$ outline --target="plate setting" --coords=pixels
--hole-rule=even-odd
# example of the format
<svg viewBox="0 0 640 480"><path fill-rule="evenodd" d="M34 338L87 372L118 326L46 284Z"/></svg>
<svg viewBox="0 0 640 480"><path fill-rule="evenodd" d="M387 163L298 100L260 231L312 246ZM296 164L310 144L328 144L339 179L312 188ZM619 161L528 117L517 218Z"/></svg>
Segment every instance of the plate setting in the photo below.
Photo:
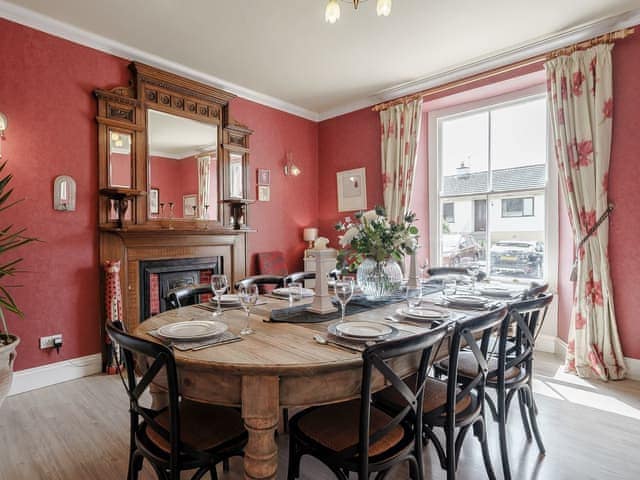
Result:
<svg viewBox="0 0 640 480"><path fill-rule="evenodd" d="M191 341L202 340L214 337L223 333L229 328L225 323L216 321L200 320L194 320L192 321L178 322L165 325L157 329L156 334L167 339L175 341Z"/></svg>
<svg viewBox="0 0 640 480"><path fill-rule="evenodd" d="M238 295L234 294L225 294L221 296L221 300L220 301L221 305L238 305L240 304L240 300ZM211 302L216 303L217 301L215 297L215 296L211 298Z"/></svg>
<svg viewBox="0 0 640 480"><path fill-rule="evenodd" d="M275 295L284 297L288 297L290 293L290 288L284 287L286 288L276 288L271 292ZM313 297L315 293L314 294L314 290L306 288L302 288L301 293L302 297ZM293 293L298 294L298 291Z"/></svg>
<svg viewBox="0 0 640 480"><path fill-rule="evenodd" d="M445 320L450 318L451 313L447 311L435 308L427 307L410 308L402 307L395 310L398 315L416 320L430 321L439 320Z"/></svg>
<svg viewBox="0 0 640 480"><path fill-rule="evenodd" d="M490 302L487 298L481 296L467 295L443 295L444 300L449 304L455 305L475 308L484 307Z"/></svg>
<svg viewBox="0 0 640 480"><path fill-rule="evenodd" d="M332 324L328 326L328 333L334 336L348 340L355 341L381 341L395 336L400 332L394 327L383 323L363 321L346 321Z"/></svg>

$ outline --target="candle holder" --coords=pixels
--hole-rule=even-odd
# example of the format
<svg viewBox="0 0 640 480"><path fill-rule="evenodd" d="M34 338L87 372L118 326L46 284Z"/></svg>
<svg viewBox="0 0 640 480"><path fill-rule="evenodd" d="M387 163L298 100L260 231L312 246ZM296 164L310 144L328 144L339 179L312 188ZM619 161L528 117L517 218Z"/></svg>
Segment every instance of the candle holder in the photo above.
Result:
<svg viewBox="0 0 640 480"><path fill-rule="evenodd" d="M168 227L171 231L172 230L174 229L173 225L174 209L174 202L170 202L168 203L169 209L169 213L168 217L169 221Z"/></svg>

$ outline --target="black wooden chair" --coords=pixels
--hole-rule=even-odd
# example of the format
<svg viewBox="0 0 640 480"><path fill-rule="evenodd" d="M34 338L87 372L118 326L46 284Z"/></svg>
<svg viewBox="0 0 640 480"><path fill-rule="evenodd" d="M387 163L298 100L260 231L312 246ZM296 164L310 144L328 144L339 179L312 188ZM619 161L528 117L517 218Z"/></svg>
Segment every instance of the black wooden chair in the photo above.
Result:
<svg viewBox="0 0 640 480"><path fill-rule="evenodd" d="M356 472L360 480L368 479L371 473L377 473L376 479L382 479L392 467L400 463L409 462L412 478L423 480L422 445L422 413L426 376L431 363L433 346L439 345L449 331L451 325L445 324L422 334L384 342L367 348L363 353L363 369L360 399L336 404L310 408L295 415L290 422L290 436L288 480L298 478L301 456L310 454L325 463L340 480L346 480L351 472ZM375 372L379 373L407 403L406 407L393 414L387 414L371 403L372 381ZM397 376L388 363L398 356L415 354L419 367L412 389Z"/></svg>
<svg viewBox="0 0 640 480"><path fill-rule="evenodd" d="M242 455L247 436L240 413L233 408L201 404L180 399L175 359L170 349L162 345L131 336L109 323L106 327L108 335L123 351L126 374L120 373L129 398L130 426L129 480L137 480L144 459L150 462L159 479L178 480L182 470L196 470L191 480L199 480L209 471L212 479L217 479L216 464L225 461L232 456ZM158 412L139 405L140 397L158 374L166 377L168 406ZM139 381L136 375L141 375Z"/></svg>
<svg viewBox="0 0 640 480"><path fill-rule="evenodd" d="M284 278L283 276L275 275L253 275L245 278L235 283L234 287L237 291L241 287L247 287L255 284L260 286L263 285L275 285L278 287L282 287L284 286L283 282Z"/></svg>
<svg viewBox="0 0 640 480"><path fill-rule="evenodd" d="M198 284L196 285L191 285L174 289L169 291L165 299L167 310L175 309L184 306L194 304L199 302L199 296L205 294L213 294L210 284Z"/></svg>
<svg viewBox="0 0 640 480"><path fill-rule="evenodd" d="M427 272L430 277L434 277L450 275L461 275L470 277L474 277L472 273L468 268L464 267L432 267L427 270ZM475 276L477 281L482 281L487 277L486 272L482 271L478 271L478 272Z"/></svg>
<svg viewBox="0 0 640 480"><path fill-rule="evenodd" d="M302 282L300 281L315 279L316 277L315 272L296 272L283 277L283 285L286 286L293 282Z"/></svg>
<svg viewBox="0 0 640 480"><path fill-rule="evenodd" d="M537 423L537 408L533 395L533 365L535 342L544 321L553 298L553 294L549 293L534 298L513 303L509 308L509 313L501 325L498 340L498 353L490 360L486 386L497 391L497 405L488 395L486 399L494 418L498 423L501 455L504 477L507 480L511 478L508 454L506 424L509 408L513 399L517 394L523 426L528 440L532 440L531 429L533 431L540 453L544 455L545 450ZM478 364L472 356L465 352L461 355L458 367L460 377L466 382L477 374ZM510 334L515 328L515 335Z"/></svg>
<svg viewBox="0 0 640 480"><path fill-rule="evenodd" d="M486 425L484 401L489 359L489 346L492 333L501 324L507 313L507 307L501 307L480 316L457 322L450 342L448 364L452 366L447 372L446 382L437 378L427 377L427 381L423 417L424 426L423 433L425 442L432 441L438 455L441 466L447 473L447 480L455 479L460 452L465 437L471 427L481 445L483 458L488 477L493 480L495 475L490 458L486 435ZM458 380L457 365L465 344L469 346L470 352L482 367L472 379L462 386ZM391 391L385 390L375 398L382 408L392 412L404 407L406 403ZM434 433L436 427L443 428L445 435L444 445ZM408 382L412 383L413 379L409 377Z"/></svg>
<svg viewBox="0 0 640 480"><path fill-rule="evenodd" d="M522 295L522 299L528 299L535 298L545 293L548 289L548 283L543 283L531 282L531 283L528 289L524 291Z"/></svg>

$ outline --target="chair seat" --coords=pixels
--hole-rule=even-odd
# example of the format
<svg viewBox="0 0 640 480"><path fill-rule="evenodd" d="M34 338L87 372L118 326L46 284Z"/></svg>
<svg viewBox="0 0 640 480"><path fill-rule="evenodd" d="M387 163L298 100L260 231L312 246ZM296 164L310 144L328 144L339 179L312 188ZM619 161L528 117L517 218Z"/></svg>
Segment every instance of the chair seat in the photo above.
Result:
<svg viewBox="0 0 640 480"><path fill-rule="evenodd" d="M245 434L244 424L239 411L229 407L203 404L187 401L182 401L180 405L181 441L192 449L204 451L216 448ZM168 453L171 449L170 443L152 428L146 426L145 431L147 437L155 446ZM167 409L154 418L165 429L170 430L169 410Z"/></svg>
<svg viewBox="0 0 640 480"><path fill-rule="evenodd" d="M458 374L465 377L474 377L478 372L478 364L476 358L472 352L465 351L460 353L458 361ZM489 361L489 373L487 379L488 383L494 382L496 381L498 366L498 358L492 356ZM514 366L505 371L505 381L513 380L519 377L522 370L518 367ZM448 359L443 359L439 365L444 371L448 370Z"/></svg>
<svg viewBox="0 0 640 480"><path fill-rule="evenodd" d="M319 407L301 412L292 419L292 432L294 427L309 439L334 452L339 452L357 446L359 437L360 400L356 399L351 401ZM374 457L384 453L397 446L405 438L406 432L402 426L397 426L369 447L369 456ZM391 417L378 409L372 406L371 410L370 433L372 436L391 421Z"/></svg>
<svg viewBox="0 0 640 480"><path fill-rule="evenodd" d="M424 399L424 411L425 415L445 405L447 397L447 382L429 376L426 381ZM383 405L396 405L402 407L406 406L407 402L397 390L389 387L376 395L376 401L378 401ZM466 396L457 403L456 408L456 414L461 413L468 409L472 402L471 396ZM415 375L404 380L413 392L415 389ZM456 393L461 391L457 388Z"/></svg>

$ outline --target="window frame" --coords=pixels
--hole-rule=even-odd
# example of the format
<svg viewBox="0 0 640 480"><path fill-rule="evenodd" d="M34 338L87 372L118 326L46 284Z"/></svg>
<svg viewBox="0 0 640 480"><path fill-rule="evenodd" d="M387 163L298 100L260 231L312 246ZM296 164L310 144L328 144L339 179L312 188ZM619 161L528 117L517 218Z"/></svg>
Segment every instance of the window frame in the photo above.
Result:
<svg viewBox="0 0 640 480"><path fill-rule="evenodd" d="M518 196L516 197L507 197L501 199L501 218L516 218L531 217L535 217L535 196ZM512 215L505 215L505 202L512 201L515 200L522 200L522 208L520 214ZM525 201L530 199L531 203L531 213L526 215L525 210Z"/></svg>
<svg viewBox="0 0 640 480"><path fill-rule="evenodd" d="M452 202L443 202L443 207L442 218L449 224L455 223L455 201L450 201ZM451 205L451 209L452 213L450 217L448 217L452 219L450 220L449 220L445 217L444 208L445 205Z"/></svg>
<svg viewBox="0 0 640 480"><path fill-rule="evenodd" d="M439 154L442 143L440 136L441 132L440 125L443 120L515 104L546 97L546 87L543 83L533 87L488 98L428 112L428 162L429 230L430 234L429 243L429 258L434 262L441 257L439 236L442 228L442 217L440 213L441 189L441 182ZM558 267L559 229L558 200L558 174L551 143L551 125L547 116L547 180L546 187L538 191L544 191L545 201L545 256L544 265L545 279L553 292L557 290ZM496 193L489 192L487 198ZM518 283L518 278L513 280Z"/></svg>

